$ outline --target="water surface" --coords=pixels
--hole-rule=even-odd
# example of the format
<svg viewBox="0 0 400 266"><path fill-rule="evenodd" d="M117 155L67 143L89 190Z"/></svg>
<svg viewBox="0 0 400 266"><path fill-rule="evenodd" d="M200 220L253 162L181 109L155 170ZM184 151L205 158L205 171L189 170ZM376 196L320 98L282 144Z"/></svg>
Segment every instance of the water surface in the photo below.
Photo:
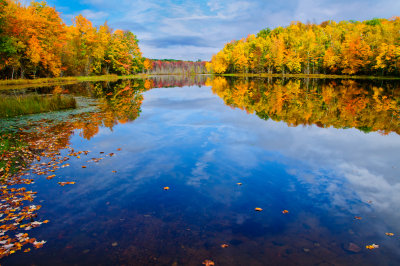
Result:
<svg viewBox="0 0 400 266"><path fill-rule="evenodd" d="M38 93L69 93L82 98L81 108L72 112L61 112L1 121L3 130L20 134L35 155L28 172L35 183L22 186L37 193L34 201L24 205L42 205L33 220L50 222L28 231L21 229L5 232L11 236L21 231L46 242L43 247L26 253L19 251L2 259L2 265L198 265L208 259L219 265L398 265L400 261L400 213L399 152L400 148L399 121L400 90L397 83L341 80L224 79L203 76L183 81L176 78L123 81L115 83L87 83L62 87L36 89ZM41 175L34 174L48 169L52 157L55 171ZM380 245L377 249L369 250L365 247L372 244ZM70 185L60 186L59 182L76 182ZM57 175L49 181L46 177L53 174ZM263 208L261 212L254 211L256 207Z"/></svg>

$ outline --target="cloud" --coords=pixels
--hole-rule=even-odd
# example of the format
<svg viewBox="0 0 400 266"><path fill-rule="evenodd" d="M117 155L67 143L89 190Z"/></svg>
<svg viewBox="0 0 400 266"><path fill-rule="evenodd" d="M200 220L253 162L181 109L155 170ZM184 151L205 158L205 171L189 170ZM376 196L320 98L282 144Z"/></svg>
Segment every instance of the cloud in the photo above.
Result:
<svg viewBox="0 0 400 266"><path fill-rule="evenodd" d="M206 47L210 47L209 43L204 39L200 37L192 36L167 36L169 37L157 38L151 40L145 41L143 42L154 47L160 48L164 47L165 48L177 46L189 46Z"/></svg>
<svg viewBox="0 0 400 266"><path fill-rule="evenodd" d="M108 17L108 13L107 13L103 11L98 11L98 12L87 9L85 9L80 12L83 16L90 20L95 20L95 21L99 20L103 20Z"/></svg>

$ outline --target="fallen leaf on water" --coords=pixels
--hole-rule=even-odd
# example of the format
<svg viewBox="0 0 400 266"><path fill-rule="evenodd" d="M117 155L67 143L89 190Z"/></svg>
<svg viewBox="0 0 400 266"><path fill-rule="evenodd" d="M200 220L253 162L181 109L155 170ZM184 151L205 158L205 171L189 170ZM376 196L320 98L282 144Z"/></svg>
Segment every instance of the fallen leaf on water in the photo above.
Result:
<svg viewBox="0 0 400 266"><path fill-rule="evenodd" d="M46 179L51 180L49 179L53 179L56 175L53 174L53 175L48 176Z"/></svg>
<svg viewBox="0 0 400 266"><path fill-rule="evenodd" d="M62 186L75 184L75 182L58 182L58 184Z"/></svg>
<svg viewBox="0 0 400 266"><path fill-rule="evenodd" d="M118 172L114 170L113 172L112 170L112 173L116 173Z"/></svg>
<svg viewBox="0 0 400 266"><path fill-rule="evenodd" d="M387 233L389 232L385 233L387 236L394 236L394 233Z"/></svg>
<svg viewBox="0 0 400 266"><path fill-rule="evenodd" d="M240 186L243 184L239 182L239 183L236 184Z"/></svg>
<svg viewBox="0 0 400 266"><path fill-rule="evenodd" d="M171 187L165 187L162 189L167 190L171 189L169 188Z"/></svg>
<svg viewBox="0 0 400 266"><path fill-rule="evenodd" d="M205 261L201 263L204 264L206 266L211 266L215 265L213 261L209 260L205 260Z"/></svg>
<svg viewBox="0 0 400 266"><path fill-rule="evenodd" d="M110 153L109 155L111 158L114 154L115 153Z"/></svg>
<svg viewBox="0 0 400 266"><path fill-rule="evenodd" d="M289 213L289 211L287 210L283 210L282 213L285 214Z"/></svg>
<svg viewBox="0 0 400 266"><path fill-rule="evenodd" d="M32 249L28 248L24 250L25 253L30 251Z"/></svg>
<svg viewBox="0 0 400 266"><path fill-rule="evenodd" d="M38 249L39 248L43 247L43 245L47 242L43 240L39 242L38 241L34 241L33 243L34 247Z"/></svg>
<svg viewBox="0 0 400 266"><path fill-rule="evenodd" d="M369 245L367 245L366 248L370 250L374 249L379 248L379 245L373 244Z"/></svg>
<svg viewBox="0 0 400 266"><path fill-rule="evenodd" d="M113 242L112 245L114 247L115 247L119 244L117 242Z"/></svg>
<svg viewBox="0 0 400 266"><path fill-rule="evenodd" d="M363 217L355 216L354 219L361 220L362 218Z"/></svg>
<svg viewBox="0 0 400 266"><path fill-rule="evenodd" d="M86 166L82 166L82 168L88 168Z"/></svg>
<svg viewBox="0 0 400 266"><path fill-rule="evenodd" d="M226 248L230 245L226 244L222 244L221 246L222 248Z"/></svg>
<svg viewBox="0 0 400 266"><path fill-rule="evenodd" d="M117 151L121 151L123 149L119 148L118 147Z"/></svg>
<svg viewBox="0 0 400 266"><path fill-rule="evenodd" d="M263 210L262 208L257 207L256 206L255 211L258 211L259 212Z"/></svg>

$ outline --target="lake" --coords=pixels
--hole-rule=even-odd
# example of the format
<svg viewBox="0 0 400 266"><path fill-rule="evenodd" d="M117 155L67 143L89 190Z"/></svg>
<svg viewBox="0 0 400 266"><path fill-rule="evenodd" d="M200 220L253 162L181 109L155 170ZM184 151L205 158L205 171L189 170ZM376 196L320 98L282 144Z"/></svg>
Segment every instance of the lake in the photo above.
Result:
<svg viewBox="0 0 400 266"><path fill-rule="evenodd" d="M400 82L376 80L347 80L232 78L206 76L184 77L167 76L143 80L127 80L5 91L8 96L23 93L51 94L56 93L75 95L79 109L0 120L2 138L24 144L22 152L1 159L25 162L18 174L2 184L0 236L2 245L0 249L6 256L0 260L1 265L204 265L207 259L218 265L400 265L400 117Z"/></svg>

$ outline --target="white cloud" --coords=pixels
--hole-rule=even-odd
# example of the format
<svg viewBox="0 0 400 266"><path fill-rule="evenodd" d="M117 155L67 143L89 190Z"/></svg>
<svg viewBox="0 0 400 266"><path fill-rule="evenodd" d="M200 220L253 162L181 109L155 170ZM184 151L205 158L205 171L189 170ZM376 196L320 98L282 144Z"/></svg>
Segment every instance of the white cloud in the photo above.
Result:
<svg viewBox="0 0 400 266"><path fill-rule="evenodd" d="M90 20L95 20L95 21L99 20L103 20L108 17L109 14L105 12L101 11L94 11L87 9L85 9L80 12L83 16Z"/></svg>

